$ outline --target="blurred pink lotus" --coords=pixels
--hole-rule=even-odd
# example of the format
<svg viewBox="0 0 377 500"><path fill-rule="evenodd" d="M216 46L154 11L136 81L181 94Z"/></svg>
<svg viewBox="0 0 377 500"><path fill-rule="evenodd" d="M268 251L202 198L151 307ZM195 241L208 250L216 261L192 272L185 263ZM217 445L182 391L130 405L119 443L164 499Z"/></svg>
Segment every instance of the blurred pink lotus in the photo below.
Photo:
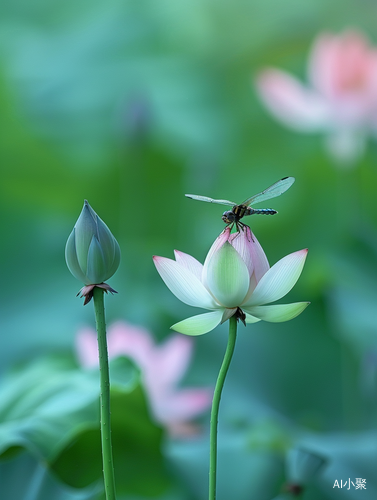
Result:
<svg viewBox="0 0 377 500"><path fill-rule="evenodd" d="M109 358L114 358L121 355L131 358L141 369L142 378L153 416L162 425L167 428L172 436L185 436L196 433L196 427L187 421L195 417L211 406L213 390L206 389L176 388L186 371L190 362L193 346L192 339L179 335L172 335L161 344L156 345L150 333L144 328L119 321L109 326L107 334ZM85 367L93 367L98 365L98 352L96 332L90 328L83 328L77 333L76 345L79 362Z"/></svg>
<svg viewBox="0 0 377 500"><path fill-rule="evenodd" d="M377 50L371 46L365 36L357 31L348 30L338 36L325 33L319 35L314 43L308 64L308 79L312 87L306 87L298 80L284 71L272 68L260 72L257 78L257 87L261 99L274 116L293 129L303 132L325 131L328 135L327 143L331 153L338 159L345 161L355 160L363 151L367 134L371 132L376 136L377 128Z"/></svg>

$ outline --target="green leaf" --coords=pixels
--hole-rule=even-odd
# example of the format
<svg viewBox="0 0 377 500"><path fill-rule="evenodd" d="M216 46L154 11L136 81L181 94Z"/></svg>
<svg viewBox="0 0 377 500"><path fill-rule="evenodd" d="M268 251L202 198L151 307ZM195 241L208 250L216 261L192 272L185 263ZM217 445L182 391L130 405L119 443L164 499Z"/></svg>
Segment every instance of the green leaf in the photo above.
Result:
<svg viewBox="0 0 377 500"><path fill-rule="evenodd" d="M102 465L99 420L99 376L97 370L79 370L70 359L49 358L36 361L9 375L0 389L0 454L3 459L11 457L23 448L36 458L50 465L59 479L75 488L82 488L102 480ZM169 477L165 470L161 449L162 430L152 422L137 371L128 359L120 358L111 362L111 371L115 382L111 389L112 430L115 471L118 492L150 496L161 493L169 484Z"/></svg>
<svg viewBox="0 0 377 500"><path fill-rule="evenodd" d="M49 461L53 460L65 445L73 439L82 426L91 427L96 426L99 418L98 405L99 390L96 375L92 372L82 372L72 367L72 362L60 359L49 358L32 363L22 370L9 375L0 389L0 454L14 447L23 447L39 458Z"/></svg>
<svg viewBox="0 0 377 500"><path fill-rule="evenodd" d="M32 500L98 500L98 495L101 491L101 485L96 485L83 489L77 490L61 483L47 468L28 453L22 453L13 459L0 462L0 473L1 497L5 499Z"/></svg>
<svg viewBox="0 0 377 500"><path fill-rule="evenodd" d="M138 366L129 358L125 356L118 356L109 361L109 367L111 386L113 388L117 387L118 389L122 389L128 392L136 388L140 381L140 370ZM98 370L95 371L98 373Z"/></svg>
<svg viewBox="0 0 377 500"><path fill-rule="evenodd" d="M164 491L168 486L169 482L168 475L165 469L161 448L162 430L151 421L142 388L138 385L131 393L117 388L111 389L111 407L113 451L116 486L118 492L148 496L154 496ZM73 444L67 447L53 464L53 468L60 478L74 487L84 487L102 477L102 467L100 437L100 428L82 432L77 438ZM79 462L80 468L76 467Z"/></svg>

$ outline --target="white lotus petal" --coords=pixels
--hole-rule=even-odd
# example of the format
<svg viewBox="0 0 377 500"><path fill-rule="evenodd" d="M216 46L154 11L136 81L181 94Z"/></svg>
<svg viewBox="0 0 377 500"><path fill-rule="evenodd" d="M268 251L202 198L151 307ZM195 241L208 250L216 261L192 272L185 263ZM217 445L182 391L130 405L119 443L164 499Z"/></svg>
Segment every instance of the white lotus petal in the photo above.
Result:
<svg viewBox="0 0 377 500"><path fill-rule="evenodd" d="M275 265L266 272L259 282L250 298L242 306L242 308L251 306L262 305L270 302L274 302L284 296L290 291L297 281L302 271L308 251L305 249L291 254L278 261Z"/></svg>
<svg viewBox="0 0 377 500"><path fill-rule="evenodd" d="M153 259L158 272L165 283L171 291L178 299L187 304L196 307L201 307L207 309L211 309L216 308L216 303L210 294L196 276L185 267L170 259L156 256Z"/></svg>
<svg viewBox="0 0 377 500"><path fill-rule="evenodd" d="M232 317L236 312L237 310L237 308L230 308L232 309L226 308L223 313L223 315L221 320L221 324L222 324Z"/></svg>
<svg viewBox="0 0 377 500"><path fill-rule="evenodd" d="M244 312L246 317L245 322L248 323L255 323L261 321L261 319L251 315L244 310L243 312Z"/></svg>
<svg viewBox="0 0 377 500"><path fill-rule="evenodd" d="M299 302L299 303L268 305L260 306L248 307L244 309L245 312L259 318L264 321L273 322L282 322L290 320L294 318L300 314L309 304L309 302ZM245 320L248 322L248 319Z"/></svg>
<svg viewBox="0 0 377 500"><path fill-rule="evenodd" d="M244 299L249 288L250 277L246 265L236 250L226 241L212 256L207 265L207 286L213 295L219 303L228 308L233 308L239 306Z"/></svg>
<svg viewBox="0 0 377 500"><path fill-rule="evenodd" d="M252 258L252 246L254 245L254 241L249 227L247 225L244 230L231 234L229 238L229 242L237 251L246 265L249 271L250 277L253 273L254 265Z"/></svg>
<svg viewBox="0 0 377 500"><path fill-rule="evenodd" d="M229 240L230 234L230 227L226 227L224 231L218 236L212 245L206 257L204 264L202 277L202 281L205 286L207 286L207 272L208 264L215 252L219 250L222 246L223 244Z"/></svg>
<svg viewBox="0 0 377 500"><path fill-rule="evenodd" d="M172 329L180 333L193 336L200 335L207 333L215 328L220 322L224 311L220 309L215 311L208 313L197 315L186 319L173 325L171 328Z"/></svg>
<svg viewBox="0 0 377 500"><path fill-rule="evenodd" d="M175 254L176 262L185 267L190 271L201 281L202 281L202 276L203 266L200 262L190 255L180 251L175 250L174 253Z"/></svg>

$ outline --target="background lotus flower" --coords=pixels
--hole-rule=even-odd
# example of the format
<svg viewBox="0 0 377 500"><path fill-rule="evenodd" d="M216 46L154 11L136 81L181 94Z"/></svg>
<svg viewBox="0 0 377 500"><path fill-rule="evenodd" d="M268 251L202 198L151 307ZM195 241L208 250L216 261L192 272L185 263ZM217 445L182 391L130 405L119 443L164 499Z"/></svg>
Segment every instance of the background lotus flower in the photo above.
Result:
<svg viewBox="0 0 377 500"><path fill-rule="evenodd" d="M196 428L188 422L210 406L212 398L212 390L208 389L176 388L188 368L192 354L193 346L191 339L178 335L173 335L160 345L155 344L152 336L146 329L123 322L115 322L108 329L108 348L109 358L114 358L121 355L131 358L140 368L151 410L156 420L167 428L171 435L182 436L196 432ZM76 343L79 361L85 367L93 367L98 365L98 350L95 331L89 328L83 328L78 332Z"/></svg>
<svg viewBox="0 0 377 500"><path fill-rule="evenodd" d="M99 217L86 200L85 200L83 209L66 243L65 255L68 268L73 275L75 277L86 285L94 285L101 284L112 276L116 271L120 262L120 249L118 243L108 227Z"/></svg>
<svg viewBox="0 0 377 500"><path fill-rule="evenodd" d="M360 32L349 30L338 36L325 33L318 36L314 43L308 63L308 77L310 86L306 87L297 79L285 72L274 68L265 69L257 77L257 87L261 99L274 116L287 125L301 132L325 131L328 135L328 147L335 157L342 160L354 160L363 150L367 132L377 133L377 51Z"/></svg>
<svg viewBox="0 0 377 500"><path fill-rule="evenodd" d="M279 299L289 292L300 276L307 254L307 250L298 251L283 258L271 268L262 248L247 226L244 231L231 234L230 227L226 228L215 241L210 250L203 265L189 255L175 250L176 260L154 256L154 262L160 275L168 287L180 300L186 304L211 310L212 312L192 317L173 325L172 329L188 335L200 335L208 332L224 321L235 315L247 323L251 323L263 320L273 322L280 322L292 319L303 311L307 307L308 302L290 304L266 305Z"/></svg>

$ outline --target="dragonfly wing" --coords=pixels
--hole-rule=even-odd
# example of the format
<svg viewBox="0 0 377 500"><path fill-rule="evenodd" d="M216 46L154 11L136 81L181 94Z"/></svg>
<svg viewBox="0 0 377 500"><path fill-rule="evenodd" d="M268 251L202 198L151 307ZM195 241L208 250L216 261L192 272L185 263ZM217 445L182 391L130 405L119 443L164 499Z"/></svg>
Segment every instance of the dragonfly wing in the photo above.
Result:
<svg viewBox="0 0 377 500"><path fill-rule="evenodd" d="M234 206L237 204L233 202L228 200L224 200L220 199L221 200L213 199L208 197L197 195L189 194L185 194L185 196L195 200L207 202L212 203L225 205L230 206Z"/></svg>
<svg viewBox="0 0 377 500"><path fill-rule="evenodd" d="M242 204L248 206L257 203L279 196L291 187L291 186L295 181L295 177L285 177L272 185L261 192L245 200Z"/></svg>

